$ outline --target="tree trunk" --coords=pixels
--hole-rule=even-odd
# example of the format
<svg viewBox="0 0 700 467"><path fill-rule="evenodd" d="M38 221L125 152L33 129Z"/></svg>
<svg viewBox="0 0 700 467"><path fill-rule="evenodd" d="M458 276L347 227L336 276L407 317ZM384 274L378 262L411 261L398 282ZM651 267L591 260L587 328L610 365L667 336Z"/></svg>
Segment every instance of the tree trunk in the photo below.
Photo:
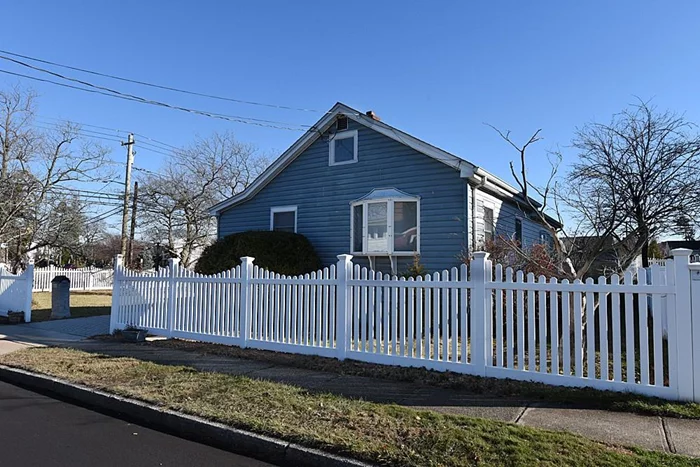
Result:
<svg viewBox="0 0 700 467"><path fill-rule="evenodd" d="M642 256L642 265L645 269L649 267L649 241L647 238L644 243L641 254Z"/></svg>

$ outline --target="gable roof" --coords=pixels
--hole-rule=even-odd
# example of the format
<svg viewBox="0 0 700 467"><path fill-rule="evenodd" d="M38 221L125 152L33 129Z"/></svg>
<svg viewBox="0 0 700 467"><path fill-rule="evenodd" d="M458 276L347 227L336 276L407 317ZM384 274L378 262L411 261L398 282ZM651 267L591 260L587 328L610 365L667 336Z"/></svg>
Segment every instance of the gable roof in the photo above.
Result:
<svg viewBox="0 0 700 467"><path fill-rule="evenodd" d="M294 143L242 192L209 208L210 214L217 215L223 210L251 199L293 161L326 132L335 121L338 115L343 115L352 120L440 162L460 172L461 177L475 180L475 175L483 186L488 183L493 191L508 197L524 200L521 193L509 184L472 163L404 132L383 122L377 120L344 104L338 102L315 124Z"/></svg>

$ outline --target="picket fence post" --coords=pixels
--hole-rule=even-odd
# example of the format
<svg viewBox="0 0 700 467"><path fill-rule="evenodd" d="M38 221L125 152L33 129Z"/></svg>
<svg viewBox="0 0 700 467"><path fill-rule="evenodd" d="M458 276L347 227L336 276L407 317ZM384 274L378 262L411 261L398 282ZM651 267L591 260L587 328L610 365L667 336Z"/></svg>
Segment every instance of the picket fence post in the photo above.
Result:
<svg viewBox="0 0 700 467"><path fill-rule="evenodd" d="M252 286L251 281L253 269L253 265L254 257L241 257L241 275L242 277L241 290L240 328L239 335L241 340L240 347L242 348L246 348L250 333L250 318L253 312L252 307Z"/></svg>
<svg viewBox="0 0 700 467"><path fill-rule="evenodd" d="M470 279L473 285L471 307L471 351L472 363L477 373L484 376L486 372L487 361L487 357L490 353L492 343L489 337L490 319L486 319L487 313L490 313L490 307L487 307L487 295L486 290L487 270L490 263L488 260L489 253L485 252L475 252L473 255L474 259L470 263Z"/></svg>
<svg viewBox="0 0 700 467"><path fill-rule="evenodd" d="M88 291L89 290L93 290L94 288L94 277L92 273L92 269L90 268L87 273L88 275L88 280L86 286Z"/></svg>
<svg viewBox="0 0 700 467"><path fill-rule="evenodd" d="M693 364L692 369L693 379L694 395L693 400L700 403L700 263L693 263L689 265L690 271L691 299L691 314L692 328L691 332L693 337L692 347L693 353Z"/></svg>
<svg viewBox="0 0 700 467"><path fill-rule="evenodd" d="M340 361L345 359L348 346L347 332L349 325L348 301L350 296L348 282L348 278L351 274L352 268L352 255L344 254L337 256L338 260L336 271L337 271L337 290L336 295L337 299L336 310L336 345L337 357Z"/></svg>
<svg viewBox="0 0 700 467"><path fill-rule="evenodd" d="M119 284L121 272L122 258L121 254L115 257L113 266L114 270L113 276L112 299L110 318L110 335L117 329L117 317L120 305L120 284Z"/></svg>
<svg viewBox="0 0 700 467"><path fill-rule="evenodd" d="M174 327L175 315L176 310L175 309L177 285L177 274L179 267L179 258L170 258L168 266L169 270L168 283L168 301L166 309L167 323L167 329L168 337L172 337Z"/></svg>
<svg viewBox="0 0 700 467"><path fill-rule="evenodd" d="M33 291L34 271L35 266L33 260L30 260L27 268L23 274L25 277L26 284L25 291L24 320L28 323L31 322L31 311Z"/></svg>
<svg viewBox="0 0 700 467"><path fill-rule="evenodd" d="M689 264L689 260L692 250L680 248L672 250L673 260L673 271L667 271L668 283L672 283L675 288L674 312L675 316L676 342L676 359L670 358L670 370L675 372L677 379L678 399L683 400L692 400L694 395L694 378L692 370L693 366L693 342L691 310L691 284ZM675 359L675 367L674 369L672 363Z"/></svg>

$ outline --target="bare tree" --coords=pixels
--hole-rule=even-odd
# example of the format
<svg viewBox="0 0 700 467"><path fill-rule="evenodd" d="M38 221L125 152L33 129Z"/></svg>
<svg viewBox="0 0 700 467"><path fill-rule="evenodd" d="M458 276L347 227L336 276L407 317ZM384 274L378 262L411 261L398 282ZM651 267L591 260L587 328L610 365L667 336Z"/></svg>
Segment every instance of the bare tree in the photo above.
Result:
<svg viewBox="0 0 700 467"><path fill-rule="evenodd" d="M31 126L33 120L36 95L30 91L25 91L17 85L7 90L0 90L0 182L7 179L13 162L21 162L26 160L31 152L36 135Z"/></svg>
<svg viewBox="0 0 700 467"><path fill-rule="evenodd" d="M556 195L557 189L557 177L562 158L559 153L549 154L550 172L544 186L538 186L532 183L529 177L527 167L527 151L531 145L541 140L541 129L536 130L524 144L518 144L513 141L509 131L504 132L493 126L488 125L498 133L500 137L515 149L518 153L518 165L511 160L510 165L511 173L520 190L519 200L528 214L534 217L549 233L552 240L552 253L551 258L547 257L548 264L546 269L553 270L558 277L572 279L579 277L582 272L577 271L569 257L569 245L564 240L565 234L563 221ZM535 261L531 251L513 240L504 238L500 240L508 243L511 251L522 259ZM532 196L538 196L540 200L535 200ZM545 265L540 266L545 270Z"/></svg>
<svg viewBox="0 0 700 467"><path fill-rule="evenodd" d="M205 139L199 139L191 146L176 152L176 159L171 161L159 174L151 174L140 186L141 228L149 239L166 243L168 248L177 252L184 267L189 267L193 262L195 253L208 244L215 232L215 223L207 211L212 205L245 189L267 166L267 158L258 155L252 146L238 142L230 132L216 133Z"/></svg>
<svg viewBox="0 0 700 467"><path fill-rule="evenodd" d="M75 213L82 214L85 206L77 200L69 200L68 191L74 184L93 181L109 176L109 171L105 167L106 150L100 146L80 140L79 126L68 123L57 125L53 130L42 131L32 128L34 103L34 94L16 87L0 93L0 148L2 160L0 175L0 241L10 244L15 267L23 257L29 251L48 246L64 247L69 238L75 238L72 231L79 221ZM72 217L68 219L69 211Z"/></svg>
<svg viewBox="0 0 700 467"><path fill-rule="evenodd" d="M669 111L662 112L645 102L641 102L614 116L609 124L591 123L578 130L573 144L578 151L578 159L568 177L569 185L578 187L582 194L578 199L578 208L615 221L609 223L612 229L609 233L617 243L628 242L628 258L641 253L644 267L648 267L648 246L651 239L661 234L673 232L677 228L678 218L697 219L700 215L700 139L694 126L683 117ZM595 225L597 218L593 215L587 222Z"/></svg>

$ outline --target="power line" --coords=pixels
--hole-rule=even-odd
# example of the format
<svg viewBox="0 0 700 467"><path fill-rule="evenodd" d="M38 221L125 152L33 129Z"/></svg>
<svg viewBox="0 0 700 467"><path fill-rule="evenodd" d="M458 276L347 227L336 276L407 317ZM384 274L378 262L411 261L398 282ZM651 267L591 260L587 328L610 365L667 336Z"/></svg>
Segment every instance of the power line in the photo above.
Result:
<svg viewBox="0 0 700 467"><path fill-rule="evenodd" d="M117 133L127 134L131 131L116 129L108 127L84 123L68 118L58 118L43 115L39 118L52 120L60 122L69 122L74 123L81 127L89 127L110 131ZM155 148L168 151L173 150L179 150L180 148L140 133L130 132L142 139L152 142L153 143L141 142L140 145L149 145ZM91 131L92 133L108 136L119 136L114 134ZM47 124L56 124L51 122L41 122ZM81 128L81 131L90 131L83 128Z"/></svg>
<svg viewBox="0 0 700 467"><path fill-rule="evenodd" d="M105 136L101 136L83 133L88 130L78 129L71 129L71 131L82 137L95 139L104 141L115 142L120 142L120 139L109 138ZM32 125L37 128L39 128L48 131L60 131L60 128L54 128L43 126L40 124L33 123Z"/></svg>
<svg viewBox="0 0 700 467"><path fill-rule="evenodd" d="M106 211L108 212L102 213L92 218L87 219L84 223L86 225L98 222L106 219L118 213L122 208L120 205L119 207Z"/></svg>
<svg viewBox="0 0 700 467"><path fill-rule="evenodd" d="M165 90L203 97L243 104L267 107L287 110L291 110L307 112L326 113L318 110L263 103L220 96L192 91L185 90L168 86L160 85L132 79L117 76L76 67L62 64L46 60L6 51L0 50L1 53L59 67L103 77Z"/></svg>
<svg viewBox="0 0 700 467"><path fill-rule="evenodd" d="M273 128L290 130L295 131L301 131L306 128L310 128L310 125L294 124L283 122L224 114L208 111L188 108L144 98L87 82L82 80L66 76L7 57L0 55L0 59L4 59L28 68L45 73L69 81L78 83L94 89L88 89L56 82L49 80L4 70L0 70L0 72L17 76L49 83L87 92L90 92L120 99L163 107L171 109L234 122ZM289 125L296 126L300 128L293 128Z"/></svg>

